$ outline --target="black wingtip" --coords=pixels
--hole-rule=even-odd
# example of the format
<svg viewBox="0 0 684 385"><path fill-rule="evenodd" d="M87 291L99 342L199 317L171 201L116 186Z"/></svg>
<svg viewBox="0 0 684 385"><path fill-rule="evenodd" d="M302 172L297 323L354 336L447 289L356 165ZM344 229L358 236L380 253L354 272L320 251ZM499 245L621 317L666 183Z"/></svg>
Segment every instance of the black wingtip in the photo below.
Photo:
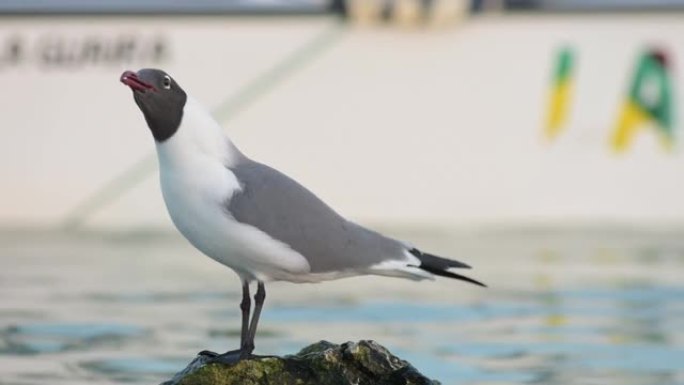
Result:
<svg viewBox="0 0 684 385"><path fill-rule="evenodd" d="M430 254L422 252L415 248L409 250L409 252L418 258L422 262L418 267L435 275L456 279L471 283L483 287L488 287L483 283L465 276L448 271L451 268L471 269L471 266L459 261L440 257Z"/></svg>
<svg viewBox="0 0 684 385"><path fill-rule="evenodd" d="M467 282L476 285L486 288L489 286L481 282L463 275L458 274L448 271L444 270L440 270L423 265L421 265L420 268L435 275L445 277L451 278Z"/></svg>
<svg viewBox="0 0 684 385"><path fill-rule="evenodd" d="M422 264L437 268L444 270L448 268L454 268L471 269L471 266L463 262L451 259L441 257L427 253L425 253L415 248L409 250L410 253L415 256L420 260Z"/></svg>

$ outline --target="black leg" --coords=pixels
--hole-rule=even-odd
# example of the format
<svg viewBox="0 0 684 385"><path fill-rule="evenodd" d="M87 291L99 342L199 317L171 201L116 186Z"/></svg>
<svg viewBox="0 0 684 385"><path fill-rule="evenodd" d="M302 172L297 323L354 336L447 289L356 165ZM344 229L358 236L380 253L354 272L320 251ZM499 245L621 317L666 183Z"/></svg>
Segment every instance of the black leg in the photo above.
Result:
<svg viewBox="0 0 684 385"><path fill-rule="evenodd" d="M260 315L263 305L265 298L265 287L263 282L258 281L257 291L254 297L255 301L255 308L254 313L252 317L247 340L241 348L242 352L241 354L241 358L245 358L251 355L255 347L254 342L255 337Z"/></svg>
<svg viewBox="0 0 684 385"><path fill-rule="evenodd" d="M241 332L240 349L234 350L221 354L205 350L198 354L201 355L213 358L218 362L224 362L229 363L235 361L242 356L245 344L246 344L249 334L249 319L251 304L249 285L248 280L243 280L242 293L242 299L240 306L242 317Z"/></svg>
<svg viewBox="0 0 684 385"><path fill-rule="evenodd" d="M240 304L240 308L242 312L241 336L240 345L240 350L244 346L247 340L249 333L249 321L251 302L250 295L249 282L245 280L243 281L242 292L243 296Z"/></svg>

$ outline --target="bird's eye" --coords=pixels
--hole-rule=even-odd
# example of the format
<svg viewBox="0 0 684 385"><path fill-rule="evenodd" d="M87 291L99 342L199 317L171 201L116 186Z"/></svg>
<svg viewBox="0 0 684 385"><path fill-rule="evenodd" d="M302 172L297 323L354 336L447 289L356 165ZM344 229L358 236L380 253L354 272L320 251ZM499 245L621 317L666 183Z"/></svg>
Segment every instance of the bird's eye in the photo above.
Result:
<svg viewBox="0 0 684 385"><path fill-rule="evenodd" d="M170 89L171 87L171 80L169 76L164 76L163 82L162 83L164 88L166 89Z"/></svg>

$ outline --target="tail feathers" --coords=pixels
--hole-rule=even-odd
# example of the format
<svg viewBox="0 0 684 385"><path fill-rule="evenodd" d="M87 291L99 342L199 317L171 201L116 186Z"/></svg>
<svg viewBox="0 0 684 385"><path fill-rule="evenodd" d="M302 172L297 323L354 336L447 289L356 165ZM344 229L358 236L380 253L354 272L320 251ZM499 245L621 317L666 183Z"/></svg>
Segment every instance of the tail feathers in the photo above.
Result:
<svg viewBox="0 0 684 385"><path fill-rule="evenodd" d="M454 268L470 269L471 267L468 265L459 261L444 258L422 252L419 250L414 248L408 251L420 260L421 264L417 267L435 275L461 280L467 282L484 287L488 287L486 285L478 281L462 275L451 272L449 269Z"/></svg>

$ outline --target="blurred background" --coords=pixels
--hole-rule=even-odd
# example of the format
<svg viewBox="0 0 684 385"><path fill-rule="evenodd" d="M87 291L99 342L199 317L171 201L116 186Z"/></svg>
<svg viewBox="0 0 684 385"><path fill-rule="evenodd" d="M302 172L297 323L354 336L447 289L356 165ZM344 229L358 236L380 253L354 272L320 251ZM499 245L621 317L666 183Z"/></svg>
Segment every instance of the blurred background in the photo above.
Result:
<svg viewBox="0 0 684 385"><path fill-rule="evenodd" d="M172 227L160 194L153 140L128 90L118 82L122 70L161 67L209 108L241 151L294 177L347 217L438 254L457 258L475 266L471 275L491 285L487 290L444 280L419 284L386 278L361 277L317 285L271 284L257 344L257 353L290 354L311 342L374 339L443 384L684 384L684 163L680 131L684 59L684 0L216 0L7 0L0 2L0 166L0 384L151 384L167 379L202 349L221 351L235 348L239 337L239 282L236 275L191 248Z"/></svg>

